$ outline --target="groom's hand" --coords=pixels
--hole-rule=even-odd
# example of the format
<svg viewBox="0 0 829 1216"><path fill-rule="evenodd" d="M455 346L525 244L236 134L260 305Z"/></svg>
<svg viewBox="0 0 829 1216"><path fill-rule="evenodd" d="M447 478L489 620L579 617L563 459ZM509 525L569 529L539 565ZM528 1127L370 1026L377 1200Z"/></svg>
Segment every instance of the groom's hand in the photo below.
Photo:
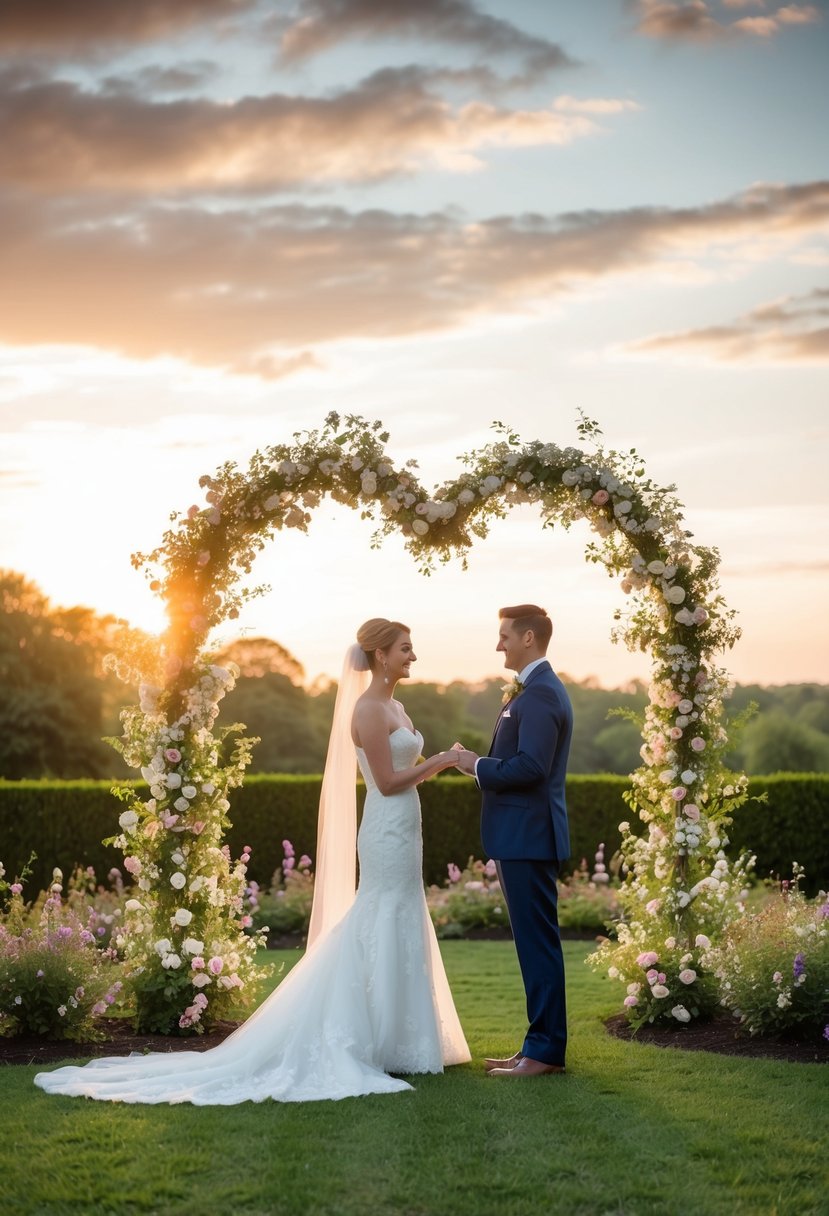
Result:
<svg viewBox="0 0 829 1216"><path fill-rule="evenodd" d="M474 776L475 770L475 764L479 756L472 751L464 748L460 743L455 743L454 748L457 753L458 758L456 762L456 767L463 773L467 775Z"/></svg>

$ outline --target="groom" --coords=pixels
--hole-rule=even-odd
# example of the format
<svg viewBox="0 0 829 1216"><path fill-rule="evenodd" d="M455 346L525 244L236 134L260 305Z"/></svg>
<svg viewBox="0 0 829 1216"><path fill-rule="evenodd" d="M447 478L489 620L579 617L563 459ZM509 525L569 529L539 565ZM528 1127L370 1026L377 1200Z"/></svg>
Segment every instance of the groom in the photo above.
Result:
<svg viewBox="0 0 829 1216"><path fill-rule="evenodd" d="M508 910L526 994L529 1026L522 1048L511 1059L486 1059L486 1070L491 1077L524 1077L564 1072L567 1033L563 960L557 919L557 866L569 857L569 835L565 799L565 773L572 731L572 708L566 690L545 657L553 625L544 608L525 604L501 609L498 651L504 654L504 667L517 672L517 679L506 688L505 705L498 719L488 757L480 757L458 744L458 769L474 777L482 793L481 833L484 850L496 863Z"/></svg>

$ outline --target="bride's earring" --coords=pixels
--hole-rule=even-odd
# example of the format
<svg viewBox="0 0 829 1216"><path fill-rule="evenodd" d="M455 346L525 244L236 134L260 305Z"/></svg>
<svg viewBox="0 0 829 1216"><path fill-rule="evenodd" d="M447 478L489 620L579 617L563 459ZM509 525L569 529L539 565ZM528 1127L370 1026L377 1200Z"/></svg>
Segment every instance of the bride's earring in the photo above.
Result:
<svg viewBox="0 0 829 1216"><path fill-rule="evenodd" d="M388 672L388 668L387 663L383 660L384 676L384 682L387 686L389 683Z"/></svg>

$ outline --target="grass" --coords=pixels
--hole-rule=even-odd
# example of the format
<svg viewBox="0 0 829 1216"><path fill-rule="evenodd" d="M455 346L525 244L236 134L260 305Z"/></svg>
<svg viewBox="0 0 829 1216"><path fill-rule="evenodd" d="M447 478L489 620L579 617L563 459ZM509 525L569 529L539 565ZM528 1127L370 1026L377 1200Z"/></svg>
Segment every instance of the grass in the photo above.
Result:
<svg viewBox="0 0 829 1216"><path fill-rule="evenodd" d="M829 1089L823 1067L668 1050L608 1038L601 1019L613 1010L617 991L583 964L584 943L566 942L571 1040L567 1076L520 1082L485 1079L480 1057L514 1051L524 1028L523 995L511 942L447 942L441 947L474 1060L439 1077L417 1078L415 1092L304 1105L248 1104L232 1108L132 1107L45 1095L31 1084L36 1067L0 1068L0 1193L3 1211L12 1215L258 1213L318 1216L623 1216L818 1216L829 1211L826 1141ZM290 965L297 952L273 953Z"/></svg>

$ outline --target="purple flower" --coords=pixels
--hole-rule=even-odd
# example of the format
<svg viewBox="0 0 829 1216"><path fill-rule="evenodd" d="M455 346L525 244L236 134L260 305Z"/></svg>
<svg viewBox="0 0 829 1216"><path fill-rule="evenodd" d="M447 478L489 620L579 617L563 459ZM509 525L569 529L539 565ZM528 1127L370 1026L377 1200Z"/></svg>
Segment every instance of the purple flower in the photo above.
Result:
<svg viewBox="0 0 829 1216"><path fill-rule="evenodd" d="M829 1040L829 1025L826 1025L824 1029L823 1034L824 1039Z"/></svg>
<svg viewBox="0 0 829 1216"><path fill-rule="evenodd" d="M803 952L799 952L795 957L793 965L793 974L795 979L799 978L805 971L805 960Z"/></svg>

